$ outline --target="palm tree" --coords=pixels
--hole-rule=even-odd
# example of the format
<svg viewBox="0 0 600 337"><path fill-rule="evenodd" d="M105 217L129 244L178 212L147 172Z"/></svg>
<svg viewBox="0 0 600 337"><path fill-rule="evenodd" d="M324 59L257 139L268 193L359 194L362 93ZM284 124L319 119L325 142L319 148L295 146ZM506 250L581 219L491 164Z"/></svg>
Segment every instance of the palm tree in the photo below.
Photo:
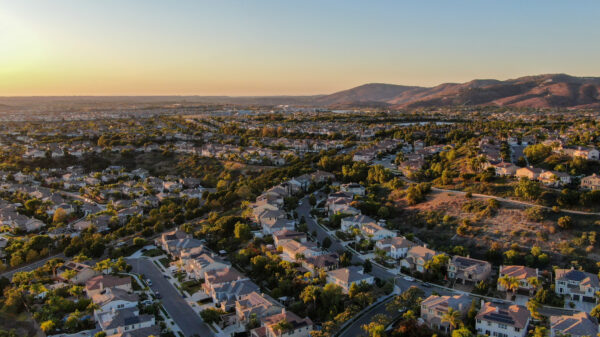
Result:
<svg viewBox="0 0 600 337"><path fill-rule="evenodd" d="M533 276L528 278L527 277L527 282L531 285L532 289L530 290L530 294L532 294L540 287L541 283L539 279L537 277Z"/></svg>
<svg viewBox="0 0 600 337"><path fill-rule="evenodd" d="M461 312L452 308L449 308L447 312L442 316L441 321L443 323L445 322L449 324L450 328L450 330L452 330L456 328L460 325L462 324L461 317Z"/></svg>
<svg viewBox="0 0 600 337"><path fill-rule="evenodd" d="M502 276L498 280L499 285L504 288L507 292L507 298L508 296L508 292L512 292L514 296L514 294L517 290L519 286L519 284L518 280L514 277L506 275Z"/></svg>
<svg viewBox="0 0 600 337"><path fill-rule="evenodd" d="M64 263L62 259L54 258L46 262L46 266L51 269L53 277L54 278L56 278L57 275L56 274L57 269L61 267Z"/></svg>

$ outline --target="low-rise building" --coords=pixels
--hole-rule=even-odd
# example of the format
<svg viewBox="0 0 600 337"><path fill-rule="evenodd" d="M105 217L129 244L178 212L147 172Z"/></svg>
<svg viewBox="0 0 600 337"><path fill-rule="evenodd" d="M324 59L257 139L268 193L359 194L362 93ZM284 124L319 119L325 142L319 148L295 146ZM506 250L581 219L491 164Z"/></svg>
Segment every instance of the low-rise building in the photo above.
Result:
<svg viewBox="0 0 600 337"><path fill-rule="evenodd" d="M376 223L366 223L361 226L361 230L364 236L376 241L381 240L387 238L395 237L396 233L392 231L387 229L380 225Z"/></svg>
<svg viewBox="0 0 600 337"><path fill-rule="evenodd" d="M472 282L474 283L488 279L491 272L491 265L489 262L475 259L469 257L453 256L448 265L447 272L448 270L448 277L454 279L459 280L464 284L467 282Z"/></svg>
<svg viewBox="0 0 600 337"><path fill-rule="evenodd" d="M352 266L350 267L332 270L327 273L327 282L335 284L341 287L345 293L348 293L352 284L354 283L358 284L362 282L369 284L374 284L374 276L367 274L365 274L362 267L356 266Z"/></svg>
<svg viewBox="0 0 600 337"><path fill-rule="evenodd" d="M383 239L377 241L375 245L378 249L385 251L386 255L394 259L400 259L405 258L407 254L409 249L417 245L404 237L392 237Z"/></svg>
<svg viewBox="0 0 600 337"><path fill-rule="evenodd" d="M245 295L236 301L235 307L237 322L240 326L247 324L253 316L259 319L279 313L281 313L283 306L267 295L256 291Z"/></svg>
<svg viewBox="0 0 600 337"><path fill-rule="evenodd" d="M148 329L155 326L155 319L154 315L142 314L140 315L137 308L125 308L127 309L105 311L96 313L96 317L99 327L109 336L113 336L141 329Z"/></svg>
<svg viewBox="0 0 600 337"><path fill-rule="evenodd" d="M346 192L353 193L351 194L363 196L365 195L365 187L357 183L350 183L346 184L342 184L340 187L340 190Z"/></svg>
<svg viewBox="0 0 600 337"><path fill-rule="evenodd" d="M526 337L527 331L530 319L530 312L526 307L519 305L512 305L505 307L489 302L485 302L476 316L476 330L478 334L484 334L488 336L507 337Z"/></svg>
<svg viewBox="0 0 600 337"><path fill-rule="evenodd" d="M360 228L365 224L375 224L376 222L375 220L365 215L359 214L358 215L342 218L341 223L341 230L347 232L352 228Z"/></svg>
<svg viewBox="0 0 600 337"><path fill-rule="evenodd" d="M578 337L595 336L600 332L597 319L584 312L579 312L572 315L552 316L550 318L550 337L568 336L573 337Z"/></svg>
<svg viewBox="0 0 600 337"><path fill-rule="evenodd" d="M500 266L499 273L499 278L506 276L513 277L517 280L518 284L518 290L532 293L536 289L536 285L532 285L530 281L532 277L533 278L538 279L539 275L538 269L531 268L523 266L513 265L509 265L505 266ZM505 286L498 281L497 288L500 291L506 291Z"/></svg>
<svg viewBox="0 0 600 337"><path fill-rule="evenodd" d="M88 297L90 297L95 294L100 293L108 289L118 288L127 292L132 292L131 276L121 277L110 275L98 275L88 280L85 284L85 290Z"/></svg>
<svg viewBox="0 0 600 337"><path fill-rule="evenodd" d="M449 323L443 321L443 317L448 313L449 309L453 309L459 312L462 318L466 316L471 304L471 300L468 295L462 294L463 295L447 296L442 296L432 295L421 302L421 317L430 328L441 331L445 333L449 333L451 329Z"/></svg>
<svg viewBox="0 0 600 337"><path fill-rule="evenodd" d="M580 184L581 188L596 191L596 190L600 190L600 176L594 173L592 175L581 178L581 180Z"/></svg>
<svg viewBox="0 0 600 337"><path fill-rule="evenodd" d="M600 284L598 276L595 274L589 273L571 268L572 269L555 269L555 292L559 295L563 295L568 296L569 300L576 301L596 302L595 295L600 289Z"/></svg>
<svg viewBox="0 0 600 337"><path fill-rule="evenodd" d="M406 257L402 259L400 263L402 268L405 268L411 271L416 271L422 273L426 272L425 264L432 259L436 254L436 252L426 247L422 246L415 246L410 248L407 252Z"/></svg>

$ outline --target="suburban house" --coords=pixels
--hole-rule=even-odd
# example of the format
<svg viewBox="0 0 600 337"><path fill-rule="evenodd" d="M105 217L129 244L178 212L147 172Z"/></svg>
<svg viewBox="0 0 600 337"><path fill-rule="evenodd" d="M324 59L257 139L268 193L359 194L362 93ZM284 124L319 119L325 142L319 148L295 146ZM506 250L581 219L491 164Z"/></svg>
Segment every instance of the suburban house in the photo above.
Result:
<svg viewBox="0 0 600 337"><path fill-rule="evenodd" d="M313 273L313 274L317 274L319 270L323 270L327 271L339 268L339 258L338 254L334 253L323 254L304 258L301 262L302 266Z"/></svg>
<svg viewBox="0 0 600 337"><path fill-rule="evenodd" d="M310 337L310 333L313 329L313 323L308 317L304 318L301 318L294 313L283 308L281 313L263 318L261 319L261 323L265 329L266 333L266 337L280 337L284 336L288 337ZM275 328L279 322L283 321L289 323L291 329L284 331L280 331Z"/></svg>
<svg viewBox="0 0 600 337"><path fill-rule="evenodd" d="M519 167L511 163L505 162L501 162L491 166L495 167L494 168L495 174L498 176L514 176L519 168Z"/></svg>
<svg viewBox="0 0 600 337"><path fill-rule="evenodd" d="M340 187L340 190L346 192L353 193L351 194L363 196L365 195L365 187L357 183L350 183L346 184L342 184Z"/></svg>
<svg viewBox="0 0 600 337"><path fill-rule="evenodd" d="M357 215L362 212L351 205L353 201L352 199L341 197L334 199L328 199L326 205L327 210L329 215L338 214L342 214Z"/></svg>
<svg viewBox="0 0 600 337"><path fill-rule="evenodd" d="M341 230L347 232L352 228L360 228L363 226L362 225L370 223L375 224L376 222L375 220L365 215L359 214L358 215L342 218L341 223Z"/></svg>
<svg viewBox="0 0 600 337"><path fill-rule="evenodd" d="M575 337L595 336L600 332L597 320L596 318L585 312L579 312L571 315L554 316L550 316L550 337L568 336Z"/></svg>
<svg viewBox="0 0 600 337"><path fill-rule="evenodd" d="M596 302L595 296L596 292L600 291L600 283L597 275L595 274L589 273L571 268L572 269L555 269L555 292L559 295L567 295L571 301L579 301Z"/></svg>
<svg viewBox="0 0 600 337"><path fill-rule="evenodd" d="M90 266L86 264L72 261L69 261L59 268L59 274L67 270L73 270L77 273L68 281L75 284L83 285L90 279L101 274Z"/></svg>
<svg viewBox="0 0 600 337"><path fill-rule="evenodd" d="M323 254L323 251L318 248L316 243L312 242L300 242L293 240L286 240L277 247L292 260L296 260L299 256L308 257L312 257L317 256Z"/></svg>
<svg viewBox="0 0 600 337"><path fill-rule="evenodd" d="M589 160L599 160L599 152L597 149L578 146L579 147L562 147L562 149L561 149L563 153L572 157L576 157L583 158Z"/></svg>
<svg viewBox="0 0 600 337"><path fill-rule="evenodd" d="M293 240L300 242L306 242L307 238L306 233L300 232L293 230L288 229L284 229L279 231L274 232L272 236L274 240L275 246L279 246L282 243L286 241Z"/></svg>
<svg viewBox="0 0 600 337"><path fill-rule="evenodd" d="M516 177L521 178L526 178L530 180L537 180L539 176L543 171L542 169L533 167L529 166L531 167L527 167L519 168L516 172Z"/></svg>
<svg viewBox="0 0 600 337"><path fill-rule="evenodd" d="M510 277L514 277L518 282L518 290L528 292L530 293L534 291L536 287L529 282L530 278L538 279L539 275L538 269L531 268L523 266L515 265L509 265L505 266L500 266L499 273L499 278L506 276ZM505 287L498 281L497 289L500 291L506 291Z"/></svg>
<svg viewBox="0 0 600 337"><path fill-rule="evenodd" d="M371 151L367 150L363 150L361 151L357 151L353 156L353 161L358 162L360 161L368 163L372 161L375 157L375 153Z"/></svg>
<svg viewBox="0 0 600 337"><path fill-rule="evenodd" d="M205 272L205 283L202 285L206 293L213 298L214 303L220 306L225 310L234 306L236 300L240 299L241 297L254 291L259 291L259 287L255 284L246 276L232 268L228 268L220 270L214 270Z"/></svg>
<svg viewBox="0 0 600 337"><path fill-rule="evenodd" d="M237 321L240 326L247 324L250 319L254 314L258 320L259 319L276 314L281 312L283 308L281 305L269 296L256 291L245 295L236 301L235 308Z"/></svg>
<svg viewBox="0 0 600 337"><path fill-rule="evenodd" d="M376 241L381 240L387 238L395 237L396 233L392 231L387 229L380 225L376 223L366 223L361 225L361 230L364 236Z"/></svg>
<svg viewBox="0 0 600 337"><path fill-rule="evenodd" d="M402 268L405 268L412 271L416 271L422 273L426 272L425 264L432 259L436 254L436 252L430 249L423 246L414 246L407 251L406 256L400 263Z"/></svg>
<svg viewBox="0 0 600 337"><path fill-rule="evenodd" d="M451 308L459 312L462 318L466 317L467 312L469 309L472 301L468 295L462 294L463 295L447 296L442 296L432 295L422 301L421 306L421 317L430 328L441 331L445 333L450 333L450 325L446 322L442 322L442 318L448 311Z"/></svg>
<svg viewBox="0 0 600 337"><path fill-rule="evenodd" d="M158 238L157 238L155 243L164 250L168 252L168 245L170 241L175 241L191 237L192 236L178 229L172 231L164 233Z"/></svg>
<svg viewBox="0 0 600 337"><path fill-rule="evenodd" d="M132 292L131 276L121 277L110 275L98 275L88 280L85 284L85 290L88 297L90 297L95 294L100 293L108 289L112 289L117 288L123 290L127 292Z"/></svg>
<svg viewBox="0 0 600 337"><path fill-rule="evenodd" d="M539 175L538 180L547 186L551 186L556 187L563 186L571 183L571 176L567 173L555 171L544 171Z"/></svg>
<svg viewBox="0 0 600 337"><path fill-rule="evenodd" d="M530 312L526 307L514 304L507 307L501 307L501 305L489 302L485 302L476 316L476 329L478 334L484 334L488 336L509 337L523 337L527 336L527 329L530 319Z"/></svg>
<svg viewBox="0 0 600 337"><path fill-rule="evenodd" d="M394 259L400 259L405 258L407 254L409 249L416 245L416 244L409 240L404 237L392 237L379 240L375 243L375 247L386 252L386 255Z"/></svg>
<svg viewBox="0 0 600 337"><path fill-rule="evenodd" d="M581 178L581 180L580 184L581 188L595 191L596 190L600 190L600 176L594 173L592 175Z"/></svg>
<svg viewBox="0 0 600 337"><path fill-rule="evenodd" d="M138 295L134 293L130 293L124 290L117 288L109 288L101 292L95 294L91 296L93 303L97 305L99 309L98 310L99 312L103 312L122 309L127 308L132 308L137 307L139 299Z"/></svg>
<svg viewBox="0 0 600 337"><path fill-rule="evenodd" d="M186 270L189 276L195 279L200 280L205 278L205 274L210 271L222 270L230 267L231 263L220 258L211 255L211 254L204 253L200 255L188 260L182 260L189 263L184 263L184 267Z"/></svg>
<svg viewBox="0 0 600 337"><path fill-rule="evenodd" d="M350 267L332 270L327 273L327 283L332 283L337 285L341 287L345 293L348 293L350 288L353 283L360 283L364 281L369 284L374 284L374 277L371 275L363 273L363 268L358 266L352 266Z"/></svg>
<svg viewBox="0 0 600 337"><path fill-rule="evenodd" d="M447 269L449 278L459 280L464 284L467 282L474 282L474 283L488 279L491 272L491 265L489 262L475 259L469 257L453 256L448 265Z"/></svg>
<svg viewBox="0 0 600 337"><path fill-rule="evenodd" d="M108 336L114 336L141 329L148 329L148 332L154 332L158 331L160 333L159 329L155 325L155 319L154 315L142 314L140 316L138 309L134 307L130 308L100 312L95 315L99 326Z"/></svg>

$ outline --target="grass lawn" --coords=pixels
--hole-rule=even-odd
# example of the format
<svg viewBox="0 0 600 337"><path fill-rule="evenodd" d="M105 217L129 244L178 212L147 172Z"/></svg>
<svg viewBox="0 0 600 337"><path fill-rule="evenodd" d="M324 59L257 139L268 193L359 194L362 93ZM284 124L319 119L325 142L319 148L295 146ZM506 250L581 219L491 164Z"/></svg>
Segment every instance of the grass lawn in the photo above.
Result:
<svg viewBox="0 0 600 337"><path fill-rule="evenodd" d="M159 261L164 267L168 269L171 261L170 260L169 258L165 257L163 259L162 257Z"/></svg>
<svg viewBox="0 0 600 337"><path fill-rule="evenodd" d="M202 282L195 280L192 280L181 283L181 289L184 291L188 292L190 295L195 293L201 289L202 287Z"/></svg>
<svg viewBox="0 0 600 337"><path fill-rule="evenodd" d="M155 248L155 249L148 250L143 253L143 256L154 257L161 256L159 255L164 255L164 252L159 249Z"/></svg>

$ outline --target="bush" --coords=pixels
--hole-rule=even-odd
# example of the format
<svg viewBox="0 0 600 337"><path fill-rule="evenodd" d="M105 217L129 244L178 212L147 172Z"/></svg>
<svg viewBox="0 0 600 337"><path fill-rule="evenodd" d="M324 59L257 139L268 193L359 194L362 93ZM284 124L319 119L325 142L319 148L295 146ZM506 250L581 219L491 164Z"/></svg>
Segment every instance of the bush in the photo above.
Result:
<svg viewBox="0 0 600 337"><path fill-rule="evenodd" d="M558 219L557 224L560 228L565 229L566 229L570 228L573 224L572 218L569 216L563 216Z"/></svg>

